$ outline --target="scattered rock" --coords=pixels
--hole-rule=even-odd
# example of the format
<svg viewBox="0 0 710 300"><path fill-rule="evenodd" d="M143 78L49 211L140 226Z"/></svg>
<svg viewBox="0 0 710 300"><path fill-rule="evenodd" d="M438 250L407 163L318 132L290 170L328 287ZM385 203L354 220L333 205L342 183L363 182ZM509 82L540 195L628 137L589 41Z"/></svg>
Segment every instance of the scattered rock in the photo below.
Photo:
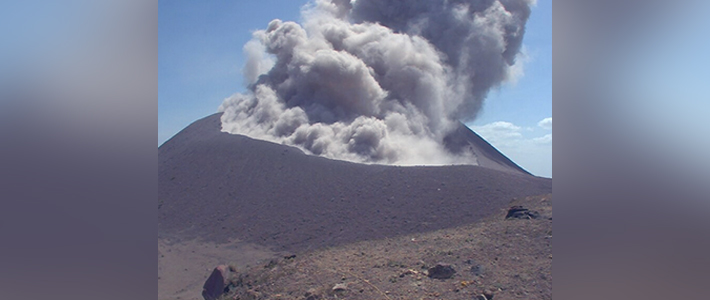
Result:
<svg viewBox="0 0 710 300"><path fill-rule="evenodd" d="M506 216L506 219L536 219L540 217L539 213L535 211L531 211L521 206L514 206L509 209L509 210Z"/></svg>
<svg viewBox="0 0 710 300"><path fill-rule="evenodd" d="M489 289L489 290L484 291L482 294L477 297L477 300L493 300L494 298L494 291L493 291Z"/></svg>
<svg viewBox="0 0 710 300"><path fill-rule="evenodd" d="M273 259L271 260L270 260L268 264L264 265L264 268L267 269L271 269L277 266L278 265L278 261L274 259Z"/></svg>
<svg viewBox="0 0 710 300"><path fill-rule="evenodd" d="M422 273L420 272L412 269L408 269L399 275L400 278L403 278L408 275L418 275Z"/></svg>
<svg viewBox="0 0 710 300"><path fill-rule="evenodd" d="M473 266L470 269L470 273L475 276L480 276L484 274L485 270L485 269L482 265L478 264L475 260L471 259L469 259L463 262L466 264L471 265Z"/></svg>
<svg viewBox="0 0 710 300"><path fill-rule="evenodd" d="M474 265L476 266L472 266L470 270L471 273L476 276L482 276L485 270L483 266L479 265Z"/></svg>
<svg viewBox="0 0 710 300"><path fill-rule="evenodd" d="M202 295L205 300L216 300L224 294L228 293L232 285L232 280L236 275L237 271L235 267L223 265L219 265L221 266L216 267L208 278L203 286L203 290Z"/></svg>
<svg viewBox="0 0 710 300"><path fill-rule="evenodd" d="M316 290L314 289L309 289L304 295L305 300L316 300L320 299L320 296L316 294Z"/></svg>
<svg viewBox="0 0 710 300"><path fill-rule="evenodd" d="M332 289L333 292L343 292L347 291L347 284L341 283L337 283Z"/></svg>
<svg viewBox="0 0 710 300"><path fill-rule="evenodd" d="M491 289L489 289L485 291L484 290L483 294L486 298L488 300L492 300L494 299L495 291Z"/></svg>
<svg viewBox="0 0 710 300"><path fill-rule="evenodd" d="M447 264L437 264L437 265L429 269L428 270L428 275L430 278L437 279L450 279L456 272L452 266Z"/></svg>

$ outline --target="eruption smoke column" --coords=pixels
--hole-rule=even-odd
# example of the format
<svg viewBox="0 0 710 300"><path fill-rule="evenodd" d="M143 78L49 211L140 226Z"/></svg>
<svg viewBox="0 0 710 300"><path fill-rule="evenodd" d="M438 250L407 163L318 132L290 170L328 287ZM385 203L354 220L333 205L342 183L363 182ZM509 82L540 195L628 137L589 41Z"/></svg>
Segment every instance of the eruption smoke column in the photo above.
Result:
<svg viewBox="0 0 710 300"><path fill-rule="evenodd" d="M476 164L476 156L465 152L454 155L445 148L442 141L461 119L473 119L490 89L509 78L511 69L520 50L525 26L533 0L421 0L417 1L377 0L317 0L304 9L302 26L293 22L271 21L266 29L254 32L254 39L245 46L247 58L244 74L249 83L249 93L232 95L221 105L223 131L296 146L312 154L358 162L394 164L444 164L459 163Z"/></svg>

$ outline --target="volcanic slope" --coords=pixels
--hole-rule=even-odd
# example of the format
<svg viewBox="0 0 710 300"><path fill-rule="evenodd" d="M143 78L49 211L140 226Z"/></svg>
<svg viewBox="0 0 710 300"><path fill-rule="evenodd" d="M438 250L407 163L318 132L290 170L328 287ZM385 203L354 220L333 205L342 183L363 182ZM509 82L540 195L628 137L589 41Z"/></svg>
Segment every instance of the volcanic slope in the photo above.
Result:
<svg viewBox="0 0 710 300"><path fill-rule="evenodd" d="M296 148L221 132L220 114L214 114L190 125L159 148L158 238L198 239L205 242L220 243L236 240L255 244L277 251L299 252L347 243L438 230L472 223L506 206L511 198L552 193L552 180L530 176L470 130L461 128L449 142L462 147L478 147L473 152L486 154L483 166L404 167L358 164L307 155Z"/></svg>
<svg viewBox="0 0 710 300"><path fill-rule="evenodd" d="M513 173L520 173L532 175L496 149L490 144L476 133L460 122L459 126L447 136L444 139L444 144L447 149L453 153L458 154L467 150L475 155L477 161L479 166L490 169Z"/></svg>

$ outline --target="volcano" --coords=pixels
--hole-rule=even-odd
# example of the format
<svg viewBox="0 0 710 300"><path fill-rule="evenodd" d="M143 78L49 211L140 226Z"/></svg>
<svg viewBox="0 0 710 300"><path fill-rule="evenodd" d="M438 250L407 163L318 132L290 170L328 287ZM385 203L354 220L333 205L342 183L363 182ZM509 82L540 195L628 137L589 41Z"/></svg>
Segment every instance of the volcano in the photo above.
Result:
<svg viewBox="0 0 710 300"><path fill-rule="evenodd" d="M213 264L242 255L241 250L234 252L234 242L252 246L248 249L262 249L263 255L253 257L262 259L274 253L298 253L361 241L389 238L408 234L433 231L473 223L506 207L513 198L552 193L552 179L534 177L511 161L463 124L444 141L451 152L468 150L476 154L479 165L429 166L408 167L360 164L308 155L297 148L222 132L220 114L214 114L193 123L158 148L159 167L158 230L159 292L168 286L168 278L177 278L168 269L180 255L177 246L190 242L194 247L180 250L194 256L204 250L205 264ZM232 252L218 252L222 244ZM200 272L193 277L204 280ZM199 265L200 268L209 268L215 265Z"/></svg>
<svg viewBox="0 0 710 300"><path fill-rule="evenodd" d="M158 232L219 242L235 239L257 243L280 250L293 251L323 247L365 239L380 238L425 230L433 230L470 223L507 204L511 198L550 193L553 181L532 176L495 149L463 124L446 139L446 146L457 152L466 148L477 155L479 165L433 166L407 167L359 164L307 155L297 148L221 132L220 114L214 114L192 124L158 148L159 174Z"/></svg>

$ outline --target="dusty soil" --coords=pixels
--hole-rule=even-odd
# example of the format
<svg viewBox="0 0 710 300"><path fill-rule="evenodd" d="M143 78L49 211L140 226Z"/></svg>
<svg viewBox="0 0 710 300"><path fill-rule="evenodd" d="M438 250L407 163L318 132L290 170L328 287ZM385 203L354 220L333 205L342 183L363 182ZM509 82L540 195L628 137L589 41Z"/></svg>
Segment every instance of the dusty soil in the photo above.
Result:
<svg viewBox="0 0 710 300"><path fill-rule="evenodd" d="M221 244L196 240L183 240L166 238L158 240L158 300L176 299L189 300L203 300L201 294L204 282L216 266L222 264L228 264L236 266L241 269L247 268L262 261L267 261L279 255L261 246L235 241Z"/></svg>
<svg viewBox="0 0 710 300"><path fill-rule="evenodd" d="M515 200L510 205L520 205L540 213L539 219L504 219L508 210L502 209L495 214L477 223L428 233L414 234L393 238L360 242L306 253L292 258L280 258L242 271L234 292L223 299L431 299L478 299L482 295L493 295L493 299L552 299L552 194ZM457 271L451 279L432 279L427 276L427 270L440 263L449 264ZM343 290L334 291L336 285Z"/></svg>

